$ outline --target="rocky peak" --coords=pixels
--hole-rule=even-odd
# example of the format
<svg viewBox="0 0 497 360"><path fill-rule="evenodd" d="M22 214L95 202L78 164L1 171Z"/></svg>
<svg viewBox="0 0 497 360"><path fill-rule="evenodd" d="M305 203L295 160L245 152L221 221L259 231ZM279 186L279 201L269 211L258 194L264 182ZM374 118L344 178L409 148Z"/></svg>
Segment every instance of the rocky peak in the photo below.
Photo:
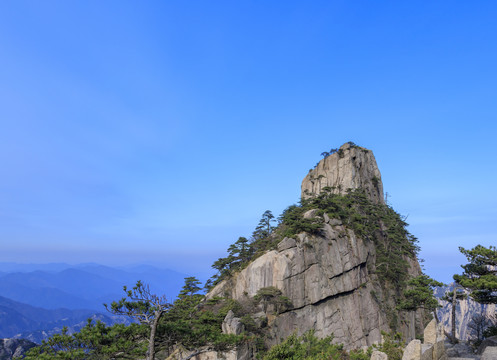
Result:
<svg viewBox="0 0 497 360"><path fill-rule="evenodd" d="M379 169L372 151L349 142L343 145L337 150L332 152L319 162L314 169L310 170L302 182L301 189L301 197L304 199L317 195L326 187L330 188L332 193L339 194L346 194L348 189L363 189L371 200L375 203L384 204L383 190L383 186Z"/></svg>
<svg viewBox="0 0 497 360"><path fill-rule="evenodd" d="M279 228L265 239L271 245L243 266L228 274L209 291L207 299L212 300L225 297L236 301L239 306L237 313L228 313L223 324L223 332L236 335L247 324L246 332L251 326L263 336L265 345L269 347L295 333L301 335L312 329L318 337L334 336L334 342L343 344L346 350L368 346L382 341L382 332L401 332L408 341L421 333L425 314L422 309L410 312L401 311L396 307L405 289L405 280L421 275L421 270L416 258L415 244L400 216L384 205L382 178L371 150L347 143L321 160L302 182L302 198L308 198L317 195L327 186L332 193L346 195L348 189L363 189L370 201L366 201L360 193L348 198L328 197L290 207ZM343 211L342 202L353 202L354 212ZM261 295L271 289L272 293L270 300L261 300ZM241 360L254 359L253 352L247 358L237 354L233 359Z"/></svg>

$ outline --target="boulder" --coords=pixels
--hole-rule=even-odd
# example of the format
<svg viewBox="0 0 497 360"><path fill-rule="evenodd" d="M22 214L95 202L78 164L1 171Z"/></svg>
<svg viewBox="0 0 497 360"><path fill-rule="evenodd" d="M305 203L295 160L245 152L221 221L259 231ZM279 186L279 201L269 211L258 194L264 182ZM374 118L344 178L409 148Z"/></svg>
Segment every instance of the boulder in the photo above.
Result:
<svg viewBox="0 0 497 360"><path fill-rule="evenodd" d="M422 344L421 347L421 354L420 359L423 360L433 360L433 348L432 344Z"/></svg>
<svg viewBox="0 0 497 360"><path fill-rule="evenodd" d="M376 350L374 350L371 356L370 360L388 360L388 355L380 351Z"/></svg>
<svg viewBox="0 0 497 360"><path fill-rule="evenodd" d="M424 330L424 343L427 344L435 344L437 341L437 324L435 318L428 323Z"/></svg>
<svg viewBox="0 0 497 360"><path fill-rule="evenodd" d="M223 333L228 334L232 334L237 335L241 334L244 330L244 326L242 322L241 324L240 318L235 317L233 312L231 309L227 314L222 324L222 329Z"/></svg>
<svg viewBox="0 0 497 360"><path fill-rule="evenodd" d="M496 345L497 347L497 336L493 336L488 338L487 338L484 340L482 342L479 347L477 351L478 354L482 354L486 348L486 347L491 346L495 347Z"/></svg>
<svg viewBox="0 0 497 360"><path fill-rule="evenodd" d="M405 349L403 355L402 360L420 360L421 358L421 341L416 339L410 342Z"/></svg>
<svg viewBox="0 0 497 360"><path fill-rule="evenodd" d="M481 358L481 360L496 360L497 358L497 347L493 346L487 346L483 352Z"/></svg>

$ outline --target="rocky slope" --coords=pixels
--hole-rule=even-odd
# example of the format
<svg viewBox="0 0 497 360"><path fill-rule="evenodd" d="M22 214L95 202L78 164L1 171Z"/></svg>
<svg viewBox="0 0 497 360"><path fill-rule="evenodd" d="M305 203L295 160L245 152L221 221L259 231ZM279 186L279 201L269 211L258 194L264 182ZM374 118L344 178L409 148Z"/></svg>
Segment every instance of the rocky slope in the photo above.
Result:
<svg viewBox="0 0 497 360"><path fill-rule="evenodd" d="M313 233L303 232L283 238L274 249L257 258L245 268L224 280L212 289L206 297L211 299L218 296L233 298L241 303L249 303L263 289L277 288L288 302L281 308L258 305L252 312L252 318L268 324L264 330L268 345L276 344L296 331L299 335L312 329L321 337L333 334L336 342L344 344L347 349L370 345L381 341L381 331L401 331L408 340L414 338L416 330L422 330L423 313L402 313L395 309L396 301L401 295L404 284L400 276L413 277L421 273L415 254L406 250L396 264L390 254L396 253L394 247L407 245L410 241L405 235L401 239L392 237L392 229L385 217L367 212L378 211L385 215L389 210L384 204L381 176L371 151L346 143L335 153L320 161L315 169L311 170L302 183L302 197L312 199L322 191L344 195L349 193L348 189L359 189L366 194L366 199L357 197L362 204L362 213L350 218L338 216L322 209L309 209L303 215L303 219L316 220L321 224L320 230ZM395 226L404 226L399 216Z"/></svg>
<svg viewBox="0 0 497 360"><path fill-rule="evenodd" d="M24 339L0 339L0 360L9 360L15 357L20 357L25 354L25 352L36 345L36 344Z"/></svg>

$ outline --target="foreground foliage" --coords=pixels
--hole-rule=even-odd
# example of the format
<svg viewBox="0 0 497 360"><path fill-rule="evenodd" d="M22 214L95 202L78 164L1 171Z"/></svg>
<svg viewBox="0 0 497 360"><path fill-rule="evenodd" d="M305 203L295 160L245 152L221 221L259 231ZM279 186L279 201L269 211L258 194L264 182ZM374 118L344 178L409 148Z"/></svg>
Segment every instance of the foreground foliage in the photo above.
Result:
<svg viewBox="0 0 497 360"><path fill-rule="evenodd" d="M65 327L61 334L57 334L27 352L25 360L70 360L143 359L155 359L157 352L161 351L168 355L179 345L187 351L199 353L211 350L227 351L244 339L239 336L222 334L221 324L227 313L233 306L233 302L222 302L218 304L199 306L205 296L198 294L200 282L193 277L185 278L185 284L174 304L166 303L165 298L151 294L149 288L140 282L131 290L126 290L127 297L111 304L108 308L113 312L132 316L140 322L127 326L120 324L108 326L101 322L93 323L90 319L87 325L78 332L70 335Z"/></svg>
<svg viewBox="0 0 497 360"><path fill-rule="evenodd" d="M382 344L371 346L366 350L353 350L349 352L344 352L342 344L332 344L333 336L329 336L322 339L316 337L314 331L309 331L301 336L293 334L286 339L280 344L274 346L263 356L263 360L369 360L374 349L386 353L389 360L401 360L403 355L403 342L400 334L390 334L382 332L384 340Z"/></svg>
<svg viewBox="0 0 497 360"><path fill-rule="evenodd" d="M146 326L135 324L128 325L118 324L109 327L99 321L95 323L88 319L88 324L78 332L71 334L67 334L67 328L62 329L62 333L54 335L39 346L31 349L27 352L24 358L26 360L60 360L64 359L83 360L129 359L134 359L145 356L147 347L146 342L140 341L147 335L147 330Z"/></svg>
<svg viewBox="0 0 497 360"><path fill-rule="evenodd" d="M127 295L118 301L113 301L110 305L104 304L105 308L113 314L127 316L137 320L140 324L145 325L150 328L148 341L147 360L155 360L155 340L158 324L161 317L171 306L167 301L166 296L159 296L151 292L149 286L144 284L139 280L134 287L129 290L124 285L124 291Z"/></svg>
<svg viewBox="0 0 497 360"><path fill-rule="evenodd" d="M468 264L461 266L464 270L463 275L454 275L454 280L464 288L470 290L470 296L477 302L485 304L497 304L497 249L494 245L487 248L481 245L478 245L472 249L468 250L460 246L459 249L467 258Z"/></svg>
<svg viewBox="0 0 497 360"><path fill-rule="evenodd" d="M347 353L343 350L343 346L341 345L332 344L333 337L327 337L323 339L318 339L312 330L299 337L295 334L290 336L280 344L272 347L262 359L267 360L339 360L348 358Z"/></svg>

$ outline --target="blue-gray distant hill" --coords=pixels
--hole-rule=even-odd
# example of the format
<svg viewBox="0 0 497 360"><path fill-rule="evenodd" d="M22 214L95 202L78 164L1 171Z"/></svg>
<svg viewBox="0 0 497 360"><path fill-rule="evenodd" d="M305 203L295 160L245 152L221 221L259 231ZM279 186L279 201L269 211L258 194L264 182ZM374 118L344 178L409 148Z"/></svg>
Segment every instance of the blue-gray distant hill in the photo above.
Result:
<svg viewBox="0 0 497 360"><path fill-rule="evenodd" d="M0 263L0 338L24 338L38 343L55 333L60 332L63 326L67 326L70 332L78 330L86 324L88 318L102 321L110 325L117 322L128 322L127 318L112 316L102 305L124 297L123 285L131 287L139 280L150 285L152 291L160 295L165 294L172 302L184 283L184 279L187 275L170 270L143 265L132 266L125 268L116 268L95 264L71 265L60 263L36 265L30 264Z"/></svg>
<svg viewBox="0 0 497 360"><path fill-rule="evenodd" d="M5 270L0 275L0 295L9 299L34 306L49 309L65 308L70 309L90 309L104 312L103 304L118 299L123 296L123 285L132 286L139 280L150 285L152 291L158 294L164 294L172 301L182 287L186 275L170 270L157 268L149 266L138 266L124 270L96 264L86 264L69 267L65 264L51 264L43 270L35 270L35 265L0 264L0 269ZM16 272L5 272L12 269Z"/></svg>
<svg viewBox="0 0 497 360"><path fill-rule="evenodd" d="M32 306L14 301L0 296L0 338L25 338L37 343L51 335L60 331L64 325L72 332L78 330L87 323L88 318L102 321L108 324L112 324L116 322L130 322L126 318L113 316L109 314L95 313L97 312L87 309L74 310L64 309L59 309L49 310Z"/></svg>

